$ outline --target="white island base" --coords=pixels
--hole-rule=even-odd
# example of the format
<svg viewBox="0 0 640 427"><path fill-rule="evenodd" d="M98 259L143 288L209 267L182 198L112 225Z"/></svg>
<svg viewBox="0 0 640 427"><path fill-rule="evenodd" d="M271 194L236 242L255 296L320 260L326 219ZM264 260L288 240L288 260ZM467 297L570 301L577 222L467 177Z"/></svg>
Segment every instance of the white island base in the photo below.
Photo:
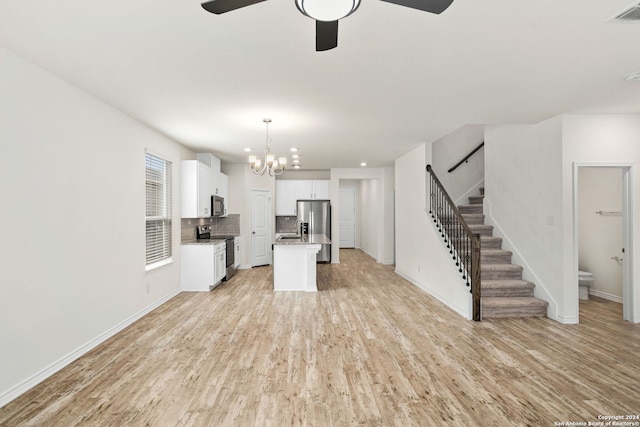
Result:
<svg viewBox="0 0 640 427"><path fill-rule="evenodd" d="M296 291L317 292L316 270L317 268L316 257L321 248L321 244L310 243L305 244L278 244L274 245L274 264L273 268L274 284L274 291Z"/></svg>

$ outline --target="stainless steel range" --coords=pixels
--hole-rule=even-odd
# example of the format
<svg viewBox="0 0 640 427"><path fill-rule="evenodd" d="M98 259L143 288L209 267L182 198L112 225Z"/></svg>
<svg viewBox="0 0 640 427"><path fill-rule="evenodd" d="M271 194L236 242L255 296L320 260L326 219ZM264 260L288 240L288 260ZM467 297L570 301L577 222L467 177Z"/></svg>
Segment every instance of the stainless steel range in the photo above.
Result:
<svg viewBox="0 0 640 427"><path fill-rule="evenodd" d="M211 226L205 225L196 227L196 236L198 240L210 240L217 239L226 241L226 275L224 280L230 280L236 272L235 265L235 236L223 235L211 235Z"/></svg>

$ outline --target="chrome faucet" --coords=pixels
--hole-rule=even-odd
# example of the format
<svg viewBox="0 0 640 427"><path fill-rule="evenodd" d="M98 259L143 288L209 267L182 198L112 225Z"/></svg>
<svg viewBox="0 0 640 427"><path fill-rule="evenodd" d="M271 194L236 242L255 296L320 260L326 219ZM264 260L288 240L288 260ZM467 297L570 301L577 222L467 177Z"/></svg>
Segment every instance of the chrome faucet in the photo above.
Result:
<svg viewBox="0 0 640 427"><path fill-rule="evenodd" d="M304 221L297 219L294 226L296 230L296 235L302 235L301 230L301 226L303 222Z"/></svg>

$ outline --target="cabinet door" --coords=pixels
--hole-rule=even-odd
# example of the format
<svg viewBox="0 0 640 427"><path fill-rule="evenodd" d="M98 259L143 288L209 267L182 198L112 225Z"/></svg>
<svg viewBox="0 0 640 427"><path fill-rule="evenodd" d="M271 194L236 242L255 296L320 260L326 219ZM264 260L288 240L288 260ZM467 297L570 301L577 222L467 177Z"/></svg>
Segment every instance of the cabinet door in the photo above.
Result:
<svg viewBox="0 0 640 427"><path fill-rule="evenodd" d="M211 169L198 161L198 178L197 182L198 190L198 217L207 217L211 216L211 189L210 185L211 173Z"/></svg>
<svg viewBox="0 0 640 427"><path fill-rule="evenodd" d="M313 199L329 199L329 180L317 180L313 182Z"/></svg>
<svg viewBox="0 0 640 427"><path fill-rule="evenodd" d="M210 245L181 245L181 289L184 291L209 291L210 287L214 285L216 281L216 274L214 262L214 248Z"/></svg>
<svg viewBox="0 0 640 427"><path fill-rule="evenodd" d="M181 161L181 175L182 179L181 186L181 218L190 218L211 217L211 203L210 168L196 160Z"/></svg>
<svg viewBox="0 0 640 427"><path fill-rule="evenodd" d="M228 176L222 173L218 173L218 195L224 198L225 211L222 216L227 216L228 214L229 201L228 196L229 196L228 185Z"/></svg>
<svg viewBox="0 0 640 427"><path fill-rule="evenodd" d="M221 281L226 275L226 257L225 248L224 247L216 249L216 280L215 278L216 283Z"/></svg>
<svg viewBox="0 0 640 427"><path fill-rule="evenodd" d="M313 199L313 181L307 180L300 180L295 182L295 186L296 190L295 193L296 195L295 200L306 199Z"/></svg>
<svg viewBox="0 0 640 427"><path fill-rule="evenodd" d="M283 180L279 181L276 181L276 215L281 216L295 215L296 203L296 182L289 180Z"/></svg>

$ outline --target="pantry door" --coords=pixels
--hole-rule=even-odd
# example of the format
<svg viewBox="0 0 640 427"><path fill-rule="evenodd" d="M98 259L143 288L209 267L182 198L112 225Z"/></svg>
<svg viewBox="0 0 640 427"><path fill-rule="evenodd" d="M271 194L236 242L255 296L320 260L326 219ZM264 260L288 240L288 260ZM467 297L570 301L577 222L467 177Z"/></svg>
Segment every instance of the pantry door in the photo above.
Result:
<svg viewBox="0 0 640 427"><path fill-rule="evenodd" d="M251 190L251 198L252 202L251 206L252 218L251 231L252 229L251 242L251 266L253 267L271 264L272 257L271 224L271 192L267 190Z"/></svg>

